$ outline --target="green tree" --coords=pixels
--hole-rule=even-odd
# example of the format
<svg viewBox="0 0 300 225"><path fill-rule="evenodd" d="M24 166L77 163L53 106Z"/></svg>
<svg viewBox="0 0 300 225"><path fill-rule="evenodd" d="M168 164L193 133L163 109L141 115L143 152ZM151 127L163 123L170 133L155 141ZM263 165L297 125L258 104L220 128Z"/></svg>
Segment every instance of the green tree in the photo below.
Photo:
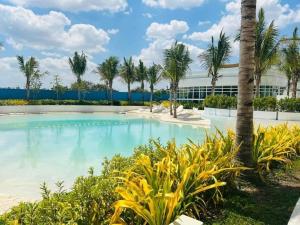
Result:
<svg viewBox="0 0 300 225"><path fill-rule="evenodd" d="M121 78L126 82L128 91L128 101L131 101L131 89L130 85L135 81L135 67L131 57L128 59L127 60L124 56L124 63L121 67L120 74Z"/></svg>
<svg viewBox="0 0 300 225"><path fill-rule="evenodd" d="M62 82L60 77L59 75L55 75L54 78L52 89L54 92L55 90L56 96L57 101L59 99L59 95L63 94L65 90L66 92L67 88L68 87L63 86L61 82Z"/></svg>
<svg viewBox="0 0 300 225"><path fill-rule="evenodd" d="M214 37L211 38L211 43L206 51L200 55L199 56L200 61L202 62L202 66L207 70L208 70L208 76L212 77L211 83L212 87L212 91L211 95L215 95L215 88L217 80L222 76L219 73L219 71L226 62L229 61L230 54L231 50L230 42L229 41L229 37L227 37L223 31L221 31L217 45L215 45Z"/></svg>
<svg viewBox="0 0 300 225"><path fill-rule="evenodd" d="M150 67L149 67L147 75L147 80L150 85L150 112L152 112L153 98L154 87L161 79L161 73L162 67L160 65L154 64Z"/></svg>
<svg viewBox="0 0 300 225"><path fill-rule="evenodd" d="M283 68L287 76L290 76L291 83L292 89L292 97L296 99L297 91L297 85L300 78L300 48L299 43L298 28L296 27L293 32L293 35L291 39L289 39L289 43L282 51L283 59L283 63L282 61Z"/></svg>
<svg viewBox="0 0 300 225"><path fill-rule="evenodd" d="M256 20L256 0L243 0L241 3L241 21L240 44L240 59L238 81L238 103L237 110L236 133L236 145L240 146L239 157L241 161L246 166L252 167L253 132L253 91L254 87L255 51L255 36L256 26L255 28Z"/></svg>
<svg viewBox="0 0 300 225"><path fill-rule="evenodd" d="M102 63L97 66L96 71L101 77L102 80L104 80L108 87L110 91L110 96L111 106L113 103L113 81L116 77L118 74L118 67L119 61L117 58L117 57L112 56L107 59Z"/></svg>
<svg viewBox="0 0 300 225"><path fill-rule="evenodd" d="M76 52L75 51L73 58L69 58L69 64L72 71L75 76L76 76L77 82L78 99L79 101L81 97L81 93L80 92L82 88L81 87L82 78L81 78L85 72L87 68L87 58L86 56L82 51L81 55Z"/></svg>
<svg viewBox="0 0 300 225"><path fill-rule="evenodd" d="M142 60L139 60L139 64L136 69L136 81L140 82L141 84L141 89L143 97L143 102L144 100L144 91L145 85L144 83L147 78L147 68L144 64Z"/></svg>
<svg viewBox="0 0 300 225"><path fill-rule="evenodd" d="M176 101L177 103L177 91L179 83L179 81L185 77L187 72L189 68L190 63L192 63L192 58L191 60L190 54L187 47L183 44L176 42L171 46L170 50L169 48L164 51L164 62L165 66L164 71L164 75L170 80L172 84L173 100L173 109L174 113L173 114L174 118L177 118Z"/></svg>
<svg viewBox="0 0 300 225"><path fill-rule="evenodd" d="M26 99L29 100L30 96L30 91L32 87L32 83L36 78L41 76L41 73L39 69L39 64L37 60L33 57L31 57L27 60L29 61L25 61L23 56L17 56L17 58L19 66L20 71L25 75L26 79L26 86L25 84L26 90Z"/></svg>

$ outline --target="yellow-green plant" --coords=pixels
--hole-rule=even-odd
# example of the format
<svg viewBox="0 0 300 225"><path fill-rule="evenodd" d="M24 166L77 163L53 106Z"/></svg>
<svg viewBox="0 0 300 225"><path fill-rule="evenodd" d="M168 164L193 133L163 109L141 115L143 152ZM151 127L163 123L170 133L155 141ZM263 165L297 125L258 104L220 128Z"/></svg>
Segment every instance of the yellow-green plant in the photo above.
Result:
<svg viewBox="0 0 300 225"><path fill-rule="evenodd" d="M299 149L300 135L299 131L299 127L296 126L292 127L288 127L287 123L282 125L272 126L265 128L259 127L254 134L254 145L252 157L256 167L257 172L262 176L262 175L271 171L272 166L279 163L279 164L290 165L291 163L291 158L296 155L297 148Z"/></svg>
<svg viewBox="0 0 300 225"><path fill-rule="evenodd" d="M155 142L156 151L162 152L163 157L155 163L151 161L150 157L142 154L135 162L133 168L126 172L124 172L124 176L120 177L121 183L116 190L120 195L122 199L115 203L115 212L111 220L111 224L126 224L126 220L122 218L122 214L126 208L134 211L136 215L144 220L144 224L155 225L163 225L171 223L179 215L190 211L197 212L204 211L207 201L204 194L207 194L216 201L220 200L221 194L219 187L226 185L225 178L230 174L239 172L243 168L238 166L234 159L238 150L235 146L232 138L217 135L211 138L207 137L206 142L202 145L198 145L191 142L179 148L176 145L174 141L169 143L165 146Z"/></svg>

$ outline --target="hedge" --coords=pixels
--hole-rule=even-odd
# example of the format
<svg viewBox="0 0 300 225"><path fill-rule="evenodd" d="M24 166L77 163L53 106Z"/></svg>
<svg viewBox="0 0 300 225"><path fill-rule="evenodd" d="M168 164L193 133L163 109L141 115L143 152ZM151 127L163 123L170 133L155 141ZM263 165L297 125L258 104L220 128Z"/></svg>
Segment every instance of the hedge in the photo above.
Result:
<svg viewBox="0 0 300 225"><path fill-rule="evenodd" d="M269 96L267 97L262 97L254 98L253 105L255 110L262 111L275 111L277 110L285 112L300 112L300 98L288 98L282 99L278 101L275 97ZM209 96L203 101L204 107L214 108L229 109L236 109L237 107L237 98L224 95L217 95L215 96Z"/></svg>

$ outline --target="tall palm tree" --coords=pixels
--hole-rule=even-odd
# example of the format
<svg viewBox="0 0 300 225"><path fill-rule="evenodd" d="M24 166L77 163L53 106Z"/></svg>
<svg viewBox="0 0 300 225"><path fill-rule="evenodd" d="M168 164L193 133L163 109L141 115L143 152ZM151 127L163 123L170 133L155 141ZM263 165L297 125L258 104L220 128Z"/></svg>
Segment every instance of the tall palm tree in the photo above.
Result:
<svg viewBox="0 0 300 225"><path fill-rule="evenodd" d="M212 78L211 82L212 88L211 96L215 94L215 88L217 80L222 76L219 73L219 71L226 62L229 61L230 54L231 50L230 42L229 41L229 37L227 36L221 31L217 45L215 45L214 37L211 38L211 43L208 48L205 52L199 55L199 58L202 63L203 67L208 70L208 76L209 76L213 77Z"/></svg>
<svg viewBox="0 0 300 225"><path fill-rule="evenodd" d="M179 83L180 80L185 77L186 74L189 68L189 66L192 62L188 48L183 44L176 42L171 46L170 50L169 48L164 51L164 62L165 66L164 71L165 77L166 77L170 80L172 84L173 98L173 114L174 118L177 118L176 101L177 103L177 91Z"/></svg>
<svg viewBox="0 0 300 225"><path fill-rule="evenodd" d="M69 58L69 64L72 71L75 76L76 76L77 82L78 99L79 101L81 97L80 90L81 90L82 78L81 78L85 72L87 68L87 59L86 55L82 52L80 56L77 51L76 53L75 51L73 58Z"/></svg>
<svg viewBox="0 0 300 225"><path fill-rule="evenodd" d="M300 50L298 32L298 28L296 27L293 32L293 36L291 40L290 38L290 43L282 50L283 56L284 66L288 71L286 72L290 72L292 91L292 97L296 99L297 91L297 85L300 78Z"/></svg>
<svg viewBox="0 0 300 225"><path fill-rule="evenodd" d="M270 67L275 64L277 57L277 51L279 43L277 39L279 34L278 30L275 26L273 21L266 27L264 10L261 8L258 15L258 20L256 23L256 31L255 54L255 94L258 98L260 95L260 88L261 78L263 74L267 72Z"/></svg>
<svg viewBox="0 0 300 225"><path fill-rule="evenodd" d="M121 67L120 74L121 78L127 83L128 93L128 100L130 103L131 99L131 90L130 86L135 80L135 67L131 57L128 59L127 60L124 56L124 63Z"/></svg>
<svg viewBox="0 0 300 225"><path fill-rule="evenodd" d="M144 90L145 86L144 83L147 78L147 68L142 61L143 60L139 60L139 64L136 69L136 81L141 82L141 87L143 98L143 102L144 100Z"/></svg>
<svg viewBox="0 0 300 225"><path fill-rule="evenodd" d="M290 94L291 81L292 75L292 68L288 61L285 59L287 59L285 55L284 54L284 50L282 51L283 53L282 62L280 62L279 69L283 72L285 73L287 80L287 95L289 98Z"/></svg>
<svg viewBox="0 0 300 225"><path fill-rule="evenodd" d="M106 82L108 86L110 91L110 96L111 106L113 103L113 81L116 77L118 73L118 67L119 61L117 57L111 56L102 63L97 66L96 71L101 77L101 79L105 81L105 84Z"/></svg>
<svg viewBox="0 0 300 225"><path fill-rule="evenodd" d="M37 60L33 57L30 57L27 62L25 61L23 56L17 56L17 58L19 66L20 71L25 75L26 79L26 86L25 84L26 90L26 99L29 100L30 96L30 91L32 83L32 82L35 78L36 77L40 77L41 75L41 74L39 70L39 64Z"/></svg>
<svg viewBox="0 0 300 225"><path fill-rule="evenodd" d="M160 73L162 69L161 65L154 64L150 67L149 67L147 75L147 81L149 82L150 86L150 112L152 112L152 105L153 99L154 85L156 85L161 79L161 73Z"/></svg>
<svg viewBox="0 0 300 225"><path fill-rule="evenodd" d="M253 133L253 99L254 77L255 62L254 58L255 54L255 38L256 0L241 0L241 21L240 44L240 62L239 66L238 87L238 102L237 111L236 134L236 144L240 146L239 157L242 162L247 166L251 166L252 164Z"/></svg>

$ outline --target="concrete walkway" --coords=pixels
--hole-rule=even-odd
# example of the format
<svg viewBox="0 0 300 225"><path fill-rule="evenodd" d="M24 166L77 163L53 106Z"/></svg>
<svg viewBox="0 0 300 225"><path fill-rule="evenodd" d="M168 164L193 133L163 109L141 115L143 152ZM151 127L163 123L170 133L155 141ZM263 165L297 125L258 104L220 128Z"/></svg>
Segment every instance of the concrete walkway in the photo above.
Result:
<svg viewBox="0 0 300 225"><path fill-rule="evenodd" d="M297 202L292 214L290 219L288 225L300 225L300 197L298 201L299 202Z"/></svg>

